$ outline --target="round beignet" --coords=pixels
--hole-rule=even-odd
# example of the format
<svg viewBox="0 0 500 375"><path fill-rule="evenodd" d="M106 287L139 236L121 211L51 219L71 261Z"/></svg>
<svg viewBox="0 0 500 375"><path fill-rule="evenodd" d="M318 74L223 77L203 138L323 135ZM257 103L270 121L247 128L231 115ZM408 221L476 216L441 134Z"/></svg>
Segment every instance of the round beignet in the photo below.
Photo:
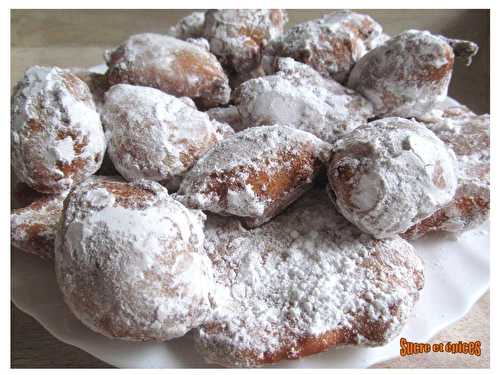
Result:
<svg viewBox="0 0 500 375"><path fill-rule="evenodd" d="M311 191L271 222L262 227L247 231L234 218L209 216L207 221L205 247L213 263L217 288L214 297L214 311L210 319L194 331L196 345L206 361L229 367L252 367L277 362L284 359L297 359L342 345L383 345L398 335L410 316L424 282L423 265L412 246L400 238L376 240L358 230L333 209L323 189Z"/></svg>
<svg viewBox="0 0 500 375"><path fill-rule="evenodd" d="M257 226L269 220L278 214L311 186L314 179L321 171L329 156L330 146L310 133L284 126L275 125L251 128L238 133L218 144L204 155L184 177L176 197L188 206L226 215L234 215L244 218L246 226Z"/></svg>
<svg viewBox="0 0 500 375"><path fill-rule="evenodd" d="M266 50L265 54L284 57L290 57L310 66L326 77L332 78L341 83L345 82L353 66L362 56L388 39L387 35L383 34L381 25L374 21L370 16L353 12L348 10L338 10L317 19L295 25L291 28L281 37L272 42Z"/></svg>
<svg viewBox="0 0 500 375"><path fill-rule="evenodd" d="M348 81L348 86L365 96L374 106L375 114L381 117L397 116L402 117L418 117L429 111L437 103L446 99L448 88L451 78L455 56L468 59L477 53L478 46L471 42L448 39L442 36L433 35L427 31L408 30L390 39L361 58L353 68Z"/></svg>
<svg viewBox="0 0 500 375"><path fill-rule="evenodd" d="M55 258L55 267L58 283L66 303L77 318L91 329L108 337L134 341L162 341L181 336L207 319L211 309L209 296L213 282L212 265L203 248L204 237L203 228L204 214L199 211L188 209L168 195L167 191L156 182L148 181L129 183L107 178L89 179L73 189L65 202L62 222L56 237Z"/></svg>
<svg viewBox="0 0 500 375"><path fill-rule="evenodd" d="M341 135L350 132L359 126L367 123L367 119L373 115L372 107L370 103L360 95L331 79L324 78L312 68L304 64L297 62L290 58L283 58L277 62L278 73L244 82L235 93L241 120L248 127L275 124L281 124L297 128L312 133L324 141L332 143Z"/></svg>
<svg viewBox="0 0 500 375"><path fill-rule="evenodd" d="M340 213L361 230L372 235L376 238L385 238L401 233L447 204L453 199L457 186L457 170L455 154L444 143L422 124L414 121L394 117L375 121L358 128L338 141L334 145L328 173L330 186L335 194L335 203Z"/></svg>
<svg viewBox="0 0 500 375"><path fill-rule="evenodd" d="M12 97L11 116L11 161L12 167L20 181L40 192L49 194L62 192L93 174L100 168L105 151L106 144L100 118L87 85L73 74L59 68L34 66L27 70L23 78L16 86Z"/></svg>
<svg viewBox="0 0 500 375"><path fill-rule="evenodd" d="M112 87L106 94L106 99L102 111L102 118L108 142L108 154L118 172L128 181L144 179L159 181L167 183L182 177L196 162L202 155L224 138L234 133L230 126L209 119L208 115L194 108L180 99L152 88L123 84L119 84Z"/></svg>
<svg viewBox="0 0 500 375"><path fill-rule="evenodd" d="M434 231L461 232L469 230L485 222L489 218L490 204L490 115L488 114L478 116L464 106L454 105L443 109L439 108L435 110L434 116L427 116L421 119L428 128L449 147L455 152L457 158L458 172L458 186L454 198L450 203L419 223L407 230L403 235L406 239L414 239Z"/></svg>
<svg viewBox="0 0 500 375"><path fill-rule="evenodd" d="M210 42L210 51L217 56L225 68L232 72L248 72L260 67L262 56L262 51L271 40L280 36L288 19L286 11L279 9L221 9L219 10L210 10L205 13L205 20L203 36Z"/></svg>
<svg viewBox="0 0 500 375"><path fill-rule="evenodd" d="M227 104L230 97L230 90L227 77L216 57L202 47L169 36L150 33L132 35L121 45L115 49L105 52L105 59L108 66L107 78L111 85L122 83L152 87L178 97L186 96L192 98L200 107L212 107Z"/></svg>

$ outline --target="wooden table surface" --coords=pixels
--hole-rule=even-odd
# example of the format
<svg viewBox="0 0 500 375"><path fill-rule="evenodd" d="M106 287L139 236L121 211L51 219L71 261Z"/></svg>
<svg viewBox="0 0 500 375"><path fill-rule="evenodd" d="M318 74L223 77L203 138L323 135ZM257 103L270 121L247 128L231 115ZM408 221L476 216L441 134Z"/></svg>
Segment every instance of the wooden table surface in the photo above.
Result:
<svg viewBox="0 0 500 375"><path fill-rule="evenodd" d="M183 11L48 11L13 10L11 16L11 87L19 79L26 68L32 65L57 65L61 67L82 66L92 66L102 63L102 51L119 43L128 35L144 31L163 32L178 19L189 12ZM410 27L425 29L455 37L469 38L480 43L481 50L470 70L458 65L450 89L450 94L480 113L489 112L489 15L487 11L447 10L391 10L368 10L367 12L382 23L387 32L394 34ZM63 343L51 336L39 323L12 305L11 310L11 367L16 368L92 368L109 366L77 348ZM489 339L489 293L486 293L463 319L440 332L431 342L482 340L482 356L476 357L460 354L433 353L391 360L374 366L378 368L488 368L490 363ZM323 15L325 10L290 10L291 24Z"/></svg>

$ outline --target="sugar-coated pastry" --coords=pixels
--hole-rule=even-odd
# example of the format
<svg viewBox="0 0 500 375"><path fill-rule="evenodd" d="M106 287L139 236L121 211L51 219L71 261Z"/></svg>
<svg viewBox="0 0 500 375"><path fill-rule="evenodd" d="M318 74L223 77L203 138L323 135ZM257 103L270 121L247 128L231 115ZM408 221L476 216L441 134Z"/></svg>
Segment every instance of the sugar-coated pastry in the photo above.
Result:
<svg viewBox="0 0 500 375"><path fill-rule="evenodd" d="M392 117L375 121L356 129L335 143L328 173L330 185L335 195L335 203L341 214L363 231L377 238L384 238L401 233L446 205L453 199L457 186L457 170L455 154L435 135L422 124L415 121Z"/></svg>
<svg viewBox="0 0 500 375"><path fill-rule="evenodd" d="M107 74L110 84L126 83L135 85L152 87L178 97L186 96L191 98L203 107L212 107L226 104L229 100L230 90L227 77L215 56L198 45L164 35L149 33L132 35L122 44L114 50L106 51L105 58L109 69Z"/></svg>
<svg viewBox="0 0 500 375"><path fill-rule="evenodd" d="M277 73L267 76L250 80L243 83L235 93L242 122L247 127L274 124L283 124L312 133L324 141L333 142L341 135L349 132L359 126L367 123L367 119L373 115L371 104L360 95L353 91L344 87L332 79L325 78L309 66L298 62L290 58L282 58L277 61Z"/></svg>
<svg viewBox="0 0 500 375"><path fill-rule="evenodd" d="M211 289L213 272L210 261L203 248L204 238L203 228L204 214L199 211L188 209L168 195L167 191L156 182L148 181L129 183L111 179L99 178L88 180L74 188L67 197L63 213L63 218L56 238L55 257L55 267L58 283L66 303L77 318L91 329L108 337L134 341L162 341L183 335L206 320L211 310L209 295Z"/></svg>
<svg viewBox="0 0 500 375"><path fill-rule="evenodd" d="M97 171L102 163L106 144L102 127L90 90L84 82L69 72L55 67L46 67L34 66L27 70L23 78L16 86L12 97L11 116L11 165L20 180L39 192L46 193L58 193L68 189L74 184L83 180Z"/></svg>
<svg viewBox="0 0 500 375"><path fill-rule="evenodd" d="M224 138L234 133L230 126L209 119L208 115L198 110L180 99L153 88L121 84L112 87L107 93L102 112L102 118L108 141L108 153L113 164L120 174L129 181L144 179L166 182L170 182L184 175L204 153Z"/></svg>
<svg viewBox="0 0 500 375"><path fill-rule="evenodd" d="M15 247L27 253L33 254L45 259L53 259L54 255L54 242L58 224L62 214L64 200L68 192L66 191L62 193L50 195L45 195L33 201L32 203L25 207L12 210L10 219L11 229L11 244Z"/></svg>
<svg viewBox="0 0 500 375"><path fill-rule="evenodd" d="M238 133L216 145L203 156L185 176L179 189L178 198L188 206L226 215L235 215L243 218L246 226L251 227L260 225L275 216L312 186L313 181L320 173L329 156L330 145L309 133L289 127L276 125L251 128Z"/></svg>
<svg viewBox="0 0 500 375"><path fill-rule="evenodd" d="M368 15L361 14L346 10L337 10L318 19L298 24L294 26L284 34L282 38L278 38L270 44L265 53L277 56L289 57L309 65L326 77L330 77L342 83L346 81L349 73L355 63L366 53L384 42L389 37L382 32L382 27Z"/></svg>
<svg viewBox="0 0 500 375"><path fill-rule="evenodd" d="M390 39L382 45L372 50L360 59L353 68L348 81L348 86L359 92L373 103L376 115L383 117L393 116L406 117L417 117L425 114L438 102L445 100L452 73L455 57L465 58L470 62L470 58L477 53L478 47L472 42L449 39L442 36L432 34L427 31L408 30Z"/></svg>
<svg viewBox="0 0 500 375"><path fill-rule="evenodd" d="M169 29L168 34L176 38L184 40L192 38L203 38L203 33L205 18L205 11L197 11L190 14L186 16Z"/></svg>
<svg viewBox="0 0 500 375"><path fill-rule="evenodd" d="M221 9L219 10L210 10L205 13L205 20L203 36L209 41L211 50L228 70L235 72L247 72L260 67L263 50L271 40L280 36L288 19L285 11L278 9Z"/></svg>
<svg viewBox="0 0 500 375"><path fill-rule="evenodd" d="M449 204L410 228L402 235L408 239L414 239L433 231L461 232L469 230L479 225L488 219L490 208L490 118L489 114L479 116L475 114L466 107L461 105L454 105L441 108L436 108L433 113L420 119L439 138L456 153L458 168L458 185L454 198Z"/></svg>
<svg viewBox="0 0 500 375"><path fill-rule="evenodd" d="M377 240L360 232L331 207L324 190L313 190L268 224L252 230L244 230L234 218L210 216L207 220L205 246L214 266L217 291L214 297L214 311L210 319L194 332L196 346L207 361L229 367L252 367L277 362L284 359L296 359L343 345L360 345L377 346L385 344L398 335L410 316L424 282L423 265L412 246L400 238Z"/></svg>

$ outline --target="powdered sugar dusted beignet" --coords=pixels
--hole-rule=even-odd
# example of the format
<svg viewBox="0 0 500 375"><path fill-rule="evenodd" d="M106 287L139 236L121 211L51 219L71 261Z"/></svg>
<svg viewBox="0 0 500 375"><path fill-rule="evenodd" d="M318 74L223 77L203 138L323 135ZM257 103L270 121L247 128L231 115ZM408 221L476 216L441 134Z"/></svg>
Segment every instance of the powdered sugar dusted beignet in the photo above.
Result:
<svg viewBox="0 0 500 375"><path fill-rule="evenodd" d="M56 238L55 257L55 267L58 282L67 304L76 317L93 330L109 337L135 341L161 341L184 335L188 331L202 323L208 316L211 306L208 298L212 282L213 269L203 247L204 238L203 229L204 214L199 211L188 209L168 195L167 191L160 184L150 181L128 183L109 179L99 178L86 181L71 191L66 201L61 224Z"/></svg>
<svg viewBox="0 0 500 375"><path fill-rule="evenodd" d="M435 111L440 111L441 115L425 125L456 153L458 168L458 187L452 202L408 230L403 236L408 239L418 238L429 232L437 231L460 232L472 229L488 219L490 207L490 184L489 180L490 168L490 118L489 114L478 116L464 106L458 105ZM426 120L432 120L427 115Z"/></svg>
<svg viewBox="0 0 500 375"><path fill-rule="evenodd" d="M102 112L102 118L109 144L108 153L115 167L124 178L130 181L145 179L168 182L184 175L204 153L224 138L234 133L230 126L209 119L208 115L187 104L182 100L153 88L121 84L112 87L106 94L106 100Z"/></svg>
<svg viewBox="0 0 500 375"><path fill-rule="evenodd" d="M197 11L190 14L186 16L169 29L168 34L176 38L184 40L191 38L203 38L203 33L205 18L205 11Z"/></svg>
<svg viewBox="0 0 500 375"><path fill-rule="evenodd" d="M283 359L296 359L343 345L383 345L399 334L411 313L423 286L423 267L412 246L399 237L383 240L376 240L360 232L332 208L324 190L313 190L265 226L248 231L244 230L234 219L210 216L207 222L205 246L214 265L217 291L214 297L214 312L211 319L195 331L196 346L207 361L226 366L250 367L276 362Z"/></svg>
<svg viewBox="0 0 500 375"><path fill-rule="evenodd" d="M382 27L369 16L345 10L339 10L318 19L296 25L286 32L284 36L275 40L264 53L278 56L289 57L309 65L326 77L330 77L342 83L346 81L352 66L366 53L384 42L388 38L382 31Z"/></svg>
<svg viewBox="0 0 500 375"><path fill-rule="evenodd" d="M269 220L280 212L309 188L329 157L330 146L313 135L290 127L274 125L251 128L238 133L218 144L205 154L185 176L178 193L178 198L188 206L226 215L234 215L244 218L246 226L257 226Z"/></svg>
<svg viewBox="0 0 500 375"><path fill-rule="evenodd" d="M227 77L216 57L202 47L168 36L150 33L132 35L120 46L111 51L106 51L105 58L109 68L107 74L110 84L127 83L135 85L153 87L172 95L180 97L185 96L190 97L203 107L211 107L225 104L229 101L230 91Z"/></svg>
<svg viewBox="0 0 500 375"><path fill-rule="evenodd" d="M68 193L67 191L59 194L46 195L36 200L26 207L14 209L11 213L11 244L15 247L27 253L33 254L45 259L52 259L54 256L54 242L58 224L62 214L64 200Z"/></svg>
<svg viewBox="0 0 500 375"><path fill-rule="evenodd" d="M348 86L359 92L372 102L375 108L375 113L382 117L394 116L407 117L418 117L429 111L437 103L446 99L455 57L466 58L470 63L470 58L477 53L478 47L473 42L455 40L432 34L427 31L408 30L389 40L385 43L366 54L354 67L349 77Z"/></svg>
<svg viewBox="0 0 500 375"><path fill-rule="evenodd" d="M375 121L356 129L351 133L342 138L335 144L328 173L330 185L336 196L336 206L345 217L363 231L377 238L388 237L405 231L447 204L453 199L457 185L456 156L444 143L422 124L414 121L393 117Z"/></svg>
<svg viewBox="0 0 500 375"><path fill-rule="evenodd" d="M234 72L252 71L261 65L262 51L271 40L282 35L288 17L284 10L276 9L221 9L206 11L203 36L209 41L211 50L219 59L225 68Z"/></svg>
<svg viewBox="0 0 500 375"><path fill-rule="evenodd" d="M106 146L103 129L88 86L73 74L55 67L46 67L34 66L27 70L23 78L16 86L12 97L11 116L11 165L20 180L36 190L45 193L57 193L69 189L74 183L78 183L97 171L101 165Z"/></svg>
<svg viewBox="0 0 500 375"><path fill-rule="evenodd" d="M359 126L367 123L367 119L373 115L371 104L360 95L331 79L324 78L312 68L304 64L297 62L290 58L285 58L278 61L276 74L255 79L244 82L236 92L238 107L243 123L248 127L272 124L281 124L291 126L312 133L324 141L333 142L341 135L349 132Z"/></svg>

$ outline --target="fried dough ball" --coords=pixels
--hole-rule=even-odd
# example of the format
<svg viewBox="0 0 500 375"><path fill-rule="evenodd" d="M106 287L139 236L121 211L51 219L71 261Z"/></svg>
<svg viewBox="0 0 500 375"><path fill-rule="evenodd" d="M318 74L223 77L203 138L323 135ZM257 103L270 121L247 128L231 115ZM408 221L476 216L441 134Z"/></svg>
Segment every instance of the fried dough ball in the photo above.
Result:
<svg viewBox="0 0 500 375"><path fill-rule="evenodd" d="M307 65L297 62L290 58L285 58L278 61L276 74L250 80L243 83L235 93L239 111L243 123L248 127L273 124L281 124L286 125L310 132L326 142L334 142L340 135L350 132L359 126L367 123L367 119L373 115L371 104L360 95L331 79L324 78L317 72Z"/></svg>
<svg viewBox="0 0 500 375"><path fill-rule="evenodd" d="M386 343L398 335L410 317L424 282L423 266L414 249L409 243L398 237L378 241L361 233L332 208L323 189L311 191L267 225L251 230L244 230L234 218L209 216L207 221L205 247L213 263L218 292L214 297L214 312L209 320L194 331L195 343L202 355L208 362L230 367L254 367L277 362L284 359L297 359L337 347L348 345L380 346Z"/></svg>
<svg viewBox="0 0 500 375"><path fill-rule="evenodd" d="M182 19L169 29L168 33L169 35L179 39L186 40L192 38L202 38L204 29L205 17L205 11L198 11L190 14L182 18Z"/></svg>
<svg viewBox="0 0 500 375"><path fill-rule="evenodd" d="M43 259L54 259L54 243L58 225L62 214L64 200L67 195L68 191L59 194L45 195L33 201L32 203L25 207L12 210L10 219L11 227L11 244L15 247L27 253L36 255Z"/></svg>
<svg viewBox="0 0 500 375"><path fill-rule="evenodd" d="M152 87L178 97L186 96L192 98L200 107L212 107L226 104L229 100L230 90L227 77L216 57L202 47L168 36L150 33L132 35L125 42L115 49L104 53L108 68L107 76L110 84L126 83L135 85Z"/></svg>
<svg viewBox="0 0 500 375"><path fill-rule="evenodd" d="M367 125L358 128L338 141L334 146L328 174L331 189L335 194L335 203L340 212L361 230L378 238L389 237L401 233L446 205L453 199L457 186L457 170L455 154L445 144L423 125L417 122L395 117L375 121Z"/></svg>
<svg viewBox="0 0 500 375"><path fill-rule="evenodd" d="M417 117L425 114L437 103L446 99L455 57L469 59L477 53L478 46L471 42L448 39L444 37L432 34L427 31L408 30L389 40L384 44L374 49L364 56L354 67L349 77L348 86L365 96L374 106L375 114L381 117L397 116L402 117Z"/></svg>
<svg viewBox="0 0 500 375"><path fill-rule="evenodd" d="M458 186L454 198L450 203L427 218L416 224L402 235L408 239L414 239L435 231L444 231L458 233L473 229L487 220L489 216L490 204L490 114L476 115L466 107L461 105L453 105L434 110L433 116L426 116L421 119L429 129L449 147L454 151L457 157L458 171Z"/></svg>
<svg viewBox="0 0 500 375"><path fill-rule="evenodd" d="M330 146L313 135L290 127L274 125L247 129L221 142L205 154L186 175L180 186L177 198L190 207L197 208L225 215L235 215L243 218L245 225L251 228L260 225L274 217L311 187L313 181L320 173L329 156Z"/></svg>
<svg viewBox="0 0 500 375"><path fill-rule="evenodd" d="M128 181L147 179L166 183L182 177L204 153L224 138L235 133L229 126L209 119L208 115L197 110L182 100L153 88L121 84L112 87L106 94L105 104L102 111L102 118L109 144L108 153L116 169Z"/></svg>
<svg viewBox="0 0 500 375"><path fill-rule="evenodd" d="M265 53L276 56L289 57L309 65L326 77L332 78L341 83L345 82L353 66L362 56L388 39L387 35L382 32L382 27L368 15L361 14L346 10L339 10L317 19L296 25L289 30L280 38L271 43Z"/></svg>
<svg viewBox="0 0 500 375"><path fill-rule="evenodd" d="M82 181L97 171L101 165L105 151L106 144L100 118L87 85L73 74L55 67L46 67L34 66L27 70L23 78L16 86L12 97L11 118L11 161L13 169L20 180L39 192L46 193L59 193L70 188L74 184Z"/></svg>
<svg viewBox="0 0 500 375"><path fill-rule="evenodd" d="M222 9L206 11L203 37L209 41L211 50L219 59L225 68L232 72L248 72L260 67L263 50L271 40L282 35L288 17L284 10L276 9Z"/></svg>
<svg viewBox="0 0 500 375"><path fill-rule="evenodd" d="M56 237L55 258L55 267L58 283L66 303L77 318L91 329L108 337L134 341L162 341L181 336L204 321L210 313L209 295L212 282L212 270L210 261L203 248L204 237L203 228L204 215L199 211L188 209L168 195L167 191L156 182L148 181L129 183L111 179L98 178L86 181L73 189L68 196L65 204L62 222Z"/></svg>

